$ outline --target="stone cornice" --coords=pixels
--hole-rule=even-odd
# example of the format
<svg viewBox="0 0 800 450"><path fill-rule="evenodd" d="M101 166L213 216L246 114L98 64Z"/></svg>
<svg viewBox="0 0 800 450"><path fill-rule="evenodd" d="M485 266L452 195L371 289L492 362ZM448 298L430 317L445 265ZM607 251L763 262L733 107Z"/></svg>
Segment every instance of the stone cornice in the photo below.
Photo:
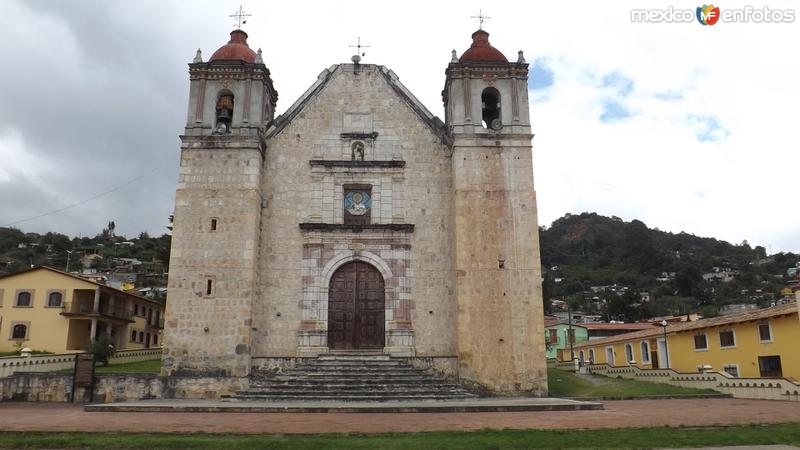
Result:
<svg viewBox="0 0 800 450"><path fill-rule="evenodd" d="M320 166L328 168L338 167L355 168L405 168L406 162L402 160L368 160L364 161L344 160L310 160L309 162L312 167L316 166Z"/></svg>
<svg viewBox="0 0 800 450"><path fill-rule="evenodd" d="M410 233L414 231L415 224L344 224L322 223L310 223L307 222L299 224L300 229L304 231L338 232L345 231L349 231L355 233L359 233L365 231L394 231Z"/></svg>

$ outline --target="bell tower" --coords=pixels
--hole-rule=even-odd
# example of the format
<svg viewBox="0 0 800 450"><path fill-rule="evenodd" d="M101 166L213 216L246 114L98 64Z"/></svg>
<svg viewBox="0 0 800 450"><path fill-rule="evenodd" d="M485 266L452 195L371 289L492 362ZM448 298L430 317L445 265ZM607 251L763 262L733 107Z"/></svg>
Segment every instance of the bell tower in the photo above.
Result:
<svg viewBox="0 0 800 450"><path fill-rule="evenodd" d="M174 215L169 282L169 303L167 307L162 375L178 375L246 376L250 369L251 328L262 198L261 186L265 146L263 131L273 119L277 97L269 72L262 59L261 51L256 52L249 48L246 33L239 28L230 33L230 41L221 47L204 63L199 49L189 68L190 92L186 127L181 139L181 157Z"/></svg>
<svg viewBox="0 0 800 450"><path fill-rule="evenodd" d="M533 181L531 130L527 91L528 67L520 51L516 62L511 62L489 43L489 33L479 28L472 36L472 45L458 58L455 49L446 71L446 80L443 95L446 123L452 138L453 210L454 273L458 314L458 344L459 372L461 380L505 395L547 395L540 257L536 203Z"/></svg>

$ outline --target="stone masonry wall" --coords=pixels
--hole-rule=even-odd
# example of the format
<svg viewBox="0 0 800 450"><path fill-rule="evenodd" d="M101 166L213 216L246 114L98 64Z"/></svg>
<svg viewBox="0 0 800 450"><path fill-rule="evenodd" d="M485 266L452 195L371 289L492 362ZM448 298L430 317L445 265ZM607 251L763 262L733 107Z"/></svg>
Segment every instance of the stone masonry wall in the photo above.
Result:
<svg viewBox="0 0 800 450"><path fill-rule="evenodd" d="M165 320L163 374L197 374L217 376L245 376L249 371L251 314L261 203L260 187L262 159L257 140L224 136L184 139L174 217L169 284L170 295ZM216 229L211 224L215 219Z"/></svg>
<svg viewBox="0 0 800 450"><path fill-rule="evenodd" d="M153 374L110 374L96 376L93 401L106 403L159 398L208 399L219 400L221 396L245 389L249 386L249 379L234 377L163 377ZM0 379L0 401L55 402L72 402L72 375L57 373L18 373L10 377ZM87 388L77 387L74 402L89 402L89 397Z"/></svg>
<svg viewBox="0 0 800 450"><path fill-rule="evenodd" d="M547 391L542 310L541 275L536 204L532 175L532 155L529 136L495 142L490 136L457 138L453 156L453 165L456 209L453 228L456 250L455 258L459 315L459 357L462 379L497 393L546 395Z"/></svg>
<svg viewBox="0 0 800 450"><path fill-rule="evenodd" d="M448 227L451 210L451 188L450 165L446 146L392 88L374 66L362 65L357 76L351 64L336 67L327 84L280 133L268 141L262 188L266 205L262 218L258 292L254 307L253 355L257 357L286 357L324 351L327 344L327 291L330 277L340 265L355 259L366 261L382 271L387 289L386 333L387 350L398 355L454 356L456 340L455 313L451 276L451 251ZM373 198L371 224L414 224L414 231L324 232L299 230L299 223L342 223L343 184L371 184ZM405 167L337 167L311 166L310 160L350 160L352 139L342 138L341 133L374 133L375 139L364 139L366 161L403 161Z"/></svg>

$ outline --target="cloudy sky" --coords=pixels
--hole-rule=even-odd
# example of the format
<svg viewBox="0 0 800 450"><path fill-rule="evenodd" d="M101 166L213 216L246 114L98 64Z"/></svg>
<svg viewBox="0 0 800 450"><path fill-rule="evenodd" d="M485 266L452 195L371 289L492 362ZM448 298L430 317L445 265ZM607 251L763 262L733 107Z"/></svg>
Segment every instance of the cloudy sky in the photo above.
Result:
<svg viewBox="0 0 800 450"><path fill-rule="evenodd" d="M632 23L632 8L695 10L699 3L662 0L647 2L580 2L558 3L461 1L453 5L408 1L388 9L385 2L252 2L243 6L252 15L245 26L252 48L261 48L280 95L277 111L282 112L331 64L348 61L357 36L369 45L364 62L388 65L433 113L443 117L440 94L451 49L464 52L477 25L470 17L483 7L491 18L485 26L494 45L512 59L522 49L532 68L530 84L534 133L535 178L542 225L565 214L589 211L643 221L650 227L766 246L770 251L800 251L800 150L796 134L800 124L800 19L790 23L660 23ZM227 41L239 1L4 1L0 22L0 106L0 226L13 225L25 231L56 231L71 235L94 235L112 219L123 234L162 234L173 205L179 147L188 96L187 64L201 47L205 58ZM720 8L794 9L792 2L770 1L766 3L725 2Z"/></svg>

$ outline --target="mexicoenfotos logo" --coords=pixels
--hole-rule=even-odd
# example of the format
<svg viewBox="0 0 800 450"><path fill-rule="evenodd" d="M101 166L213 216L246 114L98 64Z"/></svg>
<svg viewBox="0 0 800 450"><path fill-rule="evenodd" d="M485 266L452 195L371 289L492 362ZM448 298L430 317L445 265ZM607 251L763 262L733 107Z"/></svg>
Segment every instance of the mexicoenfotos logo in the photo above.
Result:
<svg viewBox="0 0 800 450"><path fill-rule="evenodd" d="M669 6L663 9L631 9L631 21L635 23L690 23L696 20L703 26L716 24L717 22L736 23L791 23L795 21L795 9L772 9L767 6L755 7L749 5L738 9L721 9L712 4L704 5L695 10L679 8Z"/></svg>
<svg viewBox="0 0 800 450"><path fill-rule="evenodd" d="M714 25L719 20L720 16L720 11L719 7L714 7L714 5L705 5L705 4L701 7L697 7L696 12L696 16L698 21L703 25Z"/></svg>

